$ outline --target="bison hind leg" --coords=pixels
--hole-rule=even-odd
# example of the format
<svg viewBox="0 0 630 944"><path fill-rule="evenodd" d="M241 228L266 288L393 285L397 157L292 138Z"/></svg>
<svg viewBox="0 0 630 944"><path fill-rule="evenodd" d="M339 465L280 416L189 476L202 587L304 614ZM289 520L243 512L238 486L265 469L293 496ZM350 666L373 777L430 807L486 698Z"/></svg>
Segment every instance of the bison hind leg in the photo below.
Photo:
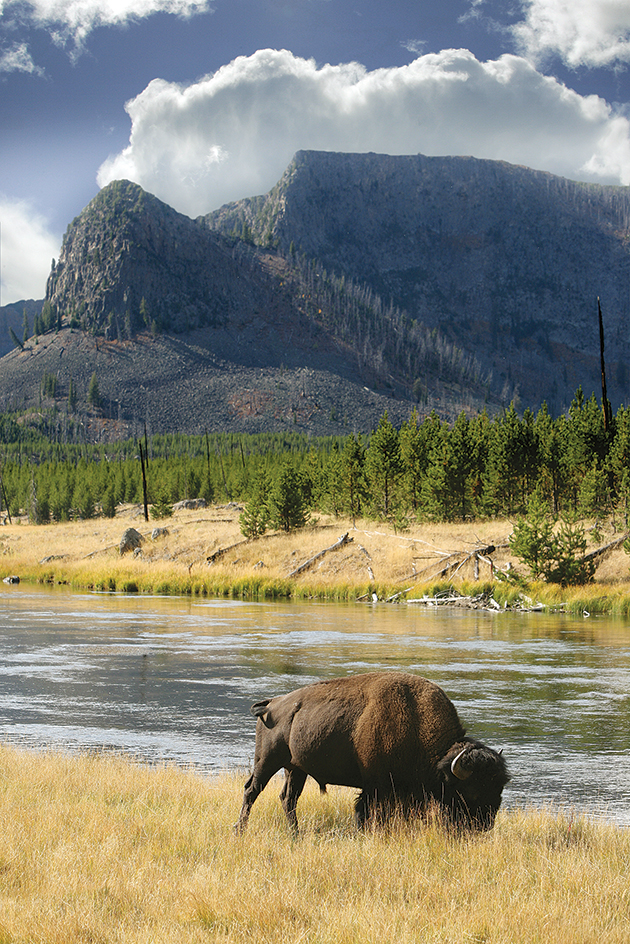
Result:
<svg viewBox="0 0 630 944"><path fill-rule="evenodd" d="M258 770L255 770L245 783L243 802L238 821L234 826L234 830L237 834L243 832L247 826L251 809L258 795L262 792L269 781L278 768L272 766Z"/></svg>
<svg viewBox="0 0 630 944"><path fill-rule="evenodd" d="M285 813L287 820L296 836L298 832L298 825L296 811L297 803L302 792L307 778L307 774L299 768L285 769L285 781L280 796L281 803Z"/></svg>

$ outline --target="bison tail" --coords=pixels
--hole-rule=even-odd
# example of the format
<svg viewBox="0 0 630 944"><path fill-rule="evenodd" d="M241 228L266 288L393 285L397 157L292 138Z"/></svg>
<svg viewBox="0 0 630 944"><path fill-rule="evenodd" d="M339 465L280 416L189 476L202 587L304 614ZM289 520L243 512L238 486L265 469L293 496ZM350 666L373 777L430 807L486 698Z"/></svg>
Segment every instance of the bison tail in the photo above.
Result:
<svg viewBox="0 0 630 944"><path fill-rule="evenodd" d="M268 728L273 726L270 715L268 711L268 706L271 700L272 699L266 699L253 704L250 709L251 713L262 721Z"/></svg>

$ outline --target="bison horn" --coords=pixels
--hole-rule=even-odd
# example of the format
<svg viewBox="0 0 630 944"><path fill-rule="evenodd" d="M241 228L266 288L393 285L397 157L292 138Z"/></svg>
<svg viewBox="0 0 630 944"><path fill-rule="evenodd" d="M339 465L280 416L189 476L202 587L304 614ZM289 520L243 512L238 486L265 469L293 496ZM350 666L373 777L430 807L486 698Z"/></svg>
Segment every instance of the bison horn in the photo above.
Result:
<svg viewBox="0 0 630 944"><path fill-rule="evenodd" d="M472 775L472 770L464 768L461 762L462 755L466 753L467 748L465 748L458 753L451 763L451 772L458 780L465 780Z"/></svg>

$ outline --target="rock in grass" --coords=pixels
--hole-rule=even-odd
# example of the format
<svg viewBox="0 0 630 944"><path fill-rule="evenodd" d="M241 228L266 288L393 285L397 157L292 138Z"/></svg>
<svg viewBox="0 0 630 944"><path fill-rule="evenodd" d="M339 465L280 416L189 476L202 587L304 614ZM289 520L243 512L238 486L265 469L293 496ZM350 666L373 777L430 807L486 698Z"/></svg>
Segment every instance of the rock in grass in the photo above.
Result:
<svg viewBox="0 0 630 944"><path fill-rule="evenodd" d="M141 546L144 540L143 536L134 528L129 528L124 531L119 544L119 553L121 556L130 551L132 551Z"/></svg>

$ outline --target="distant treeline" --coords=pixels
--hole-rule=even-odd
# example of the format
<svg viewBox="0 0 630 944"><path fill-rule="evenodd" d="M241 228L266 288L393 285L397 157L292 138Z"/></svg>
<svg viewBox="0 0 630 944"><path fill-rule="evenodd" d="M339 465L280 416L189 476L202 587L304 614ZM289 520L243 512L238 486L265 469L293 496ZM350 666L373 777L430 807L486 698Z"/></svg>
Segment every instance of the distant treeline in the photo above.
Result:
<svg viewBox="0 0 630 944"><path fill-rule="evenodd" d="M493 420L484 413L472 419L462 413L451 426L432 414L421 420L416 412L397 430L384 414L376 430L364 441L360 436L311 438L298 434L155 436L146 440L148 500L163 507L177 500L202 497L210 501L262 504L278 482L289 482L300 511L385 517L401 527L413 518L440 521L524 514L532 495L547 502L550 513L602 517L616 512L626 519L630 493L630 408L623 407L607 418L594 395L587 400L579 388L567 414L554 419L545 407L519 415L513 405ZM116 504L143 500L139 441L98 445L53 443L25 431L8 415L0 416L1 485L3 514L28 513L32 520L40 522L115 513Z"/></svg>

